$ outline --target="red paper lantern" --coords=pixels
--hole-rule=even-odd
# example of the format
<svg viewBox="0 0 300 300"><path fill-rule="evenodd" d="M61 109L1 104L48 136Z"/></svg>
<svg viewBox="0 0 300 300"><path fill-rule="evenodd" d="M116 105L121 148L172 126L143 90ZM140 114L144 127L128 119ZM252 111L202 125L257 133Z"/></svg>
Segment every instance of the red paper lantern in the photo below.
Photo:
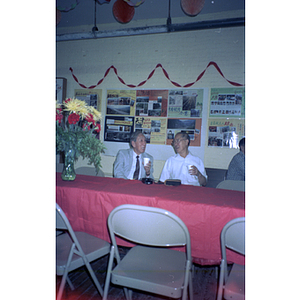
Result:
<svg viewBox="0 0 300 300"><path fill-rule="evenodd" d="M134 15L135 11L134 7L130 6L129 4L122 0L118 0L114 3L113 8L113 14L117 21L121 23L127 23L131 21Z"/></svg>
<svg viewBox="0 0 300 300"><path fill-rule="evenodd" d="M190 16L195 16L199 14L203 8L204 6L205 0L181 0L181 6L184 13Z"/></svg>

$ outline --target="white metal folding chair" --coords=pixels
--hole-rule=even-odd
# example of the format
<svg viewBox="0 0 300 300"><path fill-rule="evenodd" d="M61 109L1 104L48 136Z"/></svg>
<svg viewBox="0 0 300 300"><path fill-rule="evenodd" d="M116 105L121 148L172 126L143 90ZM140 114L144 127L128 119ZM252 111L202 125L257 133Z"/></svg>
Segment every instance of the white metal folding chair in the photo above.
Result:
<svg viewBox="0 0 300 300"><path fill-rule="evenodd" d="M230 221L223 227L221 234L221 252L222 258L220 268L219 283L217 300L226 299L245 300L245 265L233 264L232 269L228 275L227 263L226 248L233 250L238 253L245 255L245 217L241 218L237 218Z"/></svg>
<svg viewBox="0 0 300 300"><path fill-rule="evenodd" d="M127 300L132 299L132 289L142 290L151 293L173 298L180 298L186 300L189 286L189 295L191 300L193 299L193 294L191 270L192 264L190 237L188 229L181 219L172 213L163 209L158 208L134 205L122 205L113 209L108 218L108 227L112 243L105 284L103 300L107 299L108 290L111 282L124 287L124 292ZM138 245L131 248L121 261L116 241L116 236L129 241L133 242ZM185 251L178 251L169 248L174 246L180 246L184 247ZM113 268L114 257L117 265Z"/></svg>
<svg viewBox="0 0 300 300"><path fill-rule="evenodd" d="M233 180L224 180L219 183L216 188L221 189L234 190L241 191L245 191L245 181Z"/></svg>
<svg viewBox="0 0 300 300"><path fill-rule="evenodd" d="M66 280L73 291L74 287L68 277L68 273L80 267L85 265L95 285L101 296L103 296L103 290L98 281L90 264L93 261L104 256L110 252L110 244L103 240L83 232L74 232L65 214L57 203L56 206L56 230L60 232L56 237L56 274L63 277L62 279L57 296L57 300L61 299Z"/></svg>

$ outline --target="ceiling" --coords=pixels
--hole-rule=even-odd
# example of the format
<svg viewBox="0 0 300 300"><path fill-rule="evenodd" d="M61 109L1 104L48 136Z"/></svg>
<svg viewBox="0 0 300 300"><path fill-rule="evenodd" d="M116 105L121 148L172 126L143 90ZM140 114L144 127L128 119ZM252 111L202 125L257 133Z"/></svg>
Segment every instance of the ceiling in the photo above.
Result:
<svg viewBox="0 0 300 300"><path fill-rule="evenodd" d="M89 25L93 28L95 23L95 15L96 17L96 25L99 30L101 30L101 24L118 23L121 27L123 24L117 21L112 11L114 3L118 0L111 0L107 3L100 4L96 1L96 16L95 13L95 0L56 0L56 7L60 9L60 21L57 26L57 30L68 27L86 26ZM132 19L128 24L143 20L152 19L167 19L169 14L169 0L144 0L144 2L137 7L134 8L134 15ZM237 10L245 10L245 0L206 0L202 11L198 14L198 18L206 14L219 13ZM171 19L181 17L185 17L187 22L194 22L195 18L185 14L181 7L181 0L170 0L170 15ZM131 0L134 3L140 2L136 0ZM189 0L193 2L197 0ZM104 0L97 0L103 2ZM64 12L63 10L69 10Z"/></svg>

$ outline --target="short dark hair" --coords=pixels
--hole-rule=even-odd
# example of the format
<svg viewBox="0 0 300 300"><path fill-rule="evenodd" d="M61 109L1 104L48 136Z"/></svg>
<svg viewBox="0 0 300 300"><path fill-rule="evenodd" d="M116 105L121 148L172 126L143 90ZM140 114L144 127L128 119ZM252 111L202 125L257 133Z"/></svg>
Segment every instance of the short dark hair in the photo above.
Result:
<svg viewBox="0 0 300 300"><path fill-rule="evenodd" d="M136 142L138 135L142 134L143 135L144 135L141 130L140 130L133 132L130 137L130 141L129 142L131 148L132 146L132 141Z"/></svg>
<svg viewBox="0 0 300 300"><path fill-rule="evenodd" d="M190 144L190 137L188 133L184 132L179 132L175 135L180 134L181 134L182 138L189 140L188 141L188 147Z"/></svg>
<svg viewBox="0 0 300 300"><path fill-rule="evenodd" d="M242 138L239 142L239 148L241 148L241 146L245 147L245 138Z"/></svg>

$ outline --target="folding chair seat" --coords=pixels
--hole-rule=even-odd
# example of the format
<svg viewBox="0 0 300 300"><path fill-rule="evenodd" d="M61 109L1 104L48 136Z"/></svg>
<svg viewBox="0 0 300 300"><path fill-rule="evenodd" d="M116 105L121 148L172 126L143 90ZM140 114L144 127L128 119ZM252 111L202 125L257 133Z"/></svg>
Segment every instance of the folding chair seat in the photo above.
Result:
<svg viewBox="0 0 300 300"><path fill-rule="evenodd" d="M221 242L221 252L222 258L220 268L219 283L217 300L226 299L241 300L245 300L245 265L233 264L229 274L228 273L227 263L226 248L230 249L245 256L245 218L243 217L241 218L237 218L230 221L223 227L220 238Z"/></svg>
<svg viewBox="0 0 300 300"><path fill-rule="evenodd" d="M74 232L66 216L57 203L56 206L56 230L60 232L56 236L56 274L63 277L62 279L57 296L57 300L61 299L66 280L72 289L75 289L68 277L68 273L85 265L100 295L103 296L103 290L98 281L90 264L89 263L106 255L110 252L110 244L103 240L83 232Z"/></svg>
<svg viewBox="0 0 300 300"><path fill-rule="evenodd" d="M158 208L134 205L121 205L113 210L108 217L108 227L112 243L106 279L105 283L103 300L107 299L110 282L116 285L123 286L125 295L127 300L132 299L132 289L139 290L172 298L178 298L187 299L188 291L191 300L193 296L191 270L192 264L190 240L188 229L181 219L172 213L163 209ZM121 261L116 241L116 236L136 244L128 252ZM180 251L169 248L174 246L183 248L184 251ZM114 258L117 263L113 269Z"/></svg>

